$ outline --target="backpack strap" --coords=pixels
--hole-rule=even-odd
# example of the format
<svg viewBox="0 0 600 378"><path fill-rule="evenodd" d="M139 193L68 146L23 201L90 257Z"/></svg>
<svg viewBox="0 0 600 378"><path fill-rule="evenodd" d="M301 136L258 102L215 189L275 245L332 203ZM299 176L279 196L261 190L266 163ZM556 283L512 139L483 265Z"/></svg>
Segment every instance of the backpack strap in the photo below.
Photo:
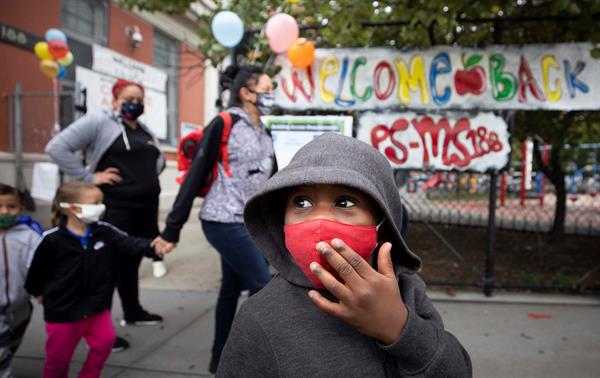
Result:
<svg viewBox="0 0 600 378"><path fill-rule="evenodd" d="M233 177L229 167L228 146L228 140L231 133L232 127L232 115L228 112L220 112L219 116L223 119L224 125L223 131L221 137L220 154L222 159L223 165L225 172L228 177Z"/></svg>

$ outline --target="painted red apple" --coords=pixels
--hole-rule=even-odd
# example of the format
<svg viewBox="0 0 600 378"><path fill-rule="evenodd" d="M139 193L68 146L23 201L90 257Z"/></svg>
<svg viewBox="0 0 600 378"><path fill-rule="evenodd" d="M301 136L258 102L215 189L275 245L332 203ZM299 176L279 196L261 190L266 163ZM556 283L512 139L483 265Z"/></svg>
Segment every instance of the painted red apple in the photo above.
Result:
<svg viewBox="0 0 600 378"><path fill-rule="evenodd" d="M482 67L475 65L482 59L482 55L475 55L470 57L464 65L465 69L456 71L454 80L457 93L462 96L468 93L479 95L484 92L486 87L485 78L485 72Z"/></svg>

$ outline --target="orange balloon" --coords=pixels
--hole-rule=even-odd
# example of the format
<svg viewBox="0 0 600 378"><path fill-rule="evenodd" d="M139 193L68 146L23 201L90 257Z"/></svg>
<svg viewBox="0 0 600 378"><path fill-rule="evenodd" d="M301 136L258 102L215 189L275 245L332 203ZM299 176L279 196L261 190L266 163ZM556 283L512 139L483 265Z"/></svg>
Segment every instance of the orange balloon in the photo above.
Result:
<svg viewBox="0 0 600 378"><path fill-rule="evenodd" d="M314 43L304 38L297 38L290 46L287 51L288 58L293 67L300 68L304 68L312 64L314 60L315 56L315 48Z"/></svg>
<svg viewBox="0 0 600 378"><path fill-rule="evenodd" d="M39 64L39 67L43 74L50 78L56 78L58 74L59 70L59 66L58 65L55 61L47 59L42 59Z"/></svg>

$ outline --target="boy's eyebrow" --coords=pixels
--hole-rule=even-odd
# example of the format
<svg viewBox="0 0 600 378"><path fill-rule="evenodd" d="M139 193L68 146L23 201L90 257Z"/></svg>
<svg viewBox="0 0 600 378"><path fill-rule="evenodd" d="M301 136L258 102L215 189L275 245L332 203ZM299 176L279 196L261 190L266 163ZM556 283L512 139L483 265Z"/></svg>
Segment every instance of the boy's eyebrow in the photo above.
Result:
<svg viewBox="0 0 600 378"><path fill-rule="evenodd" d="M292 193L309 189L313 189L317 187L317 184L308 184L304 185L291 187L288 188L287 193Z"/></svg>

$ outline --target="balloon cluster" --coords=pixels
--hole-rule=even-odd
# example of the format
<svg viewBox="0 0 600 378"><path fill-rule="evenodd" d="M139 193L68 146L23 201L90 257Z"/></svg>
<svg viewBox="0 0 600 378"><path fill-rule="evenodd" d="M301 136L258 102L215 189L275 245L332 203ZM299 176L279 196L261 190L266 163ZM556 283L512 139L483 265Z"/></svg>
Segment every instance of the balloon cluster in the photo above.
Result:
<svg viewBox="0 0 600 378"><path fill-rule="evenodd" d="M50 78L62 79L66 75L66 71L65 67L69 66L73 62L74 58L73 54L69 50L66 35L59 29L52 28L47 30L45 37L46 41L37 42L34 46L34 52L40 59L39 67L43 74Z"/></svg>
<svg viewBox="0 0 600 378"><path fill-rule="evenodd" d="M270 17L266 25L265 33L269 41L269 46L274 53L279 54L286 52L291 65L298 68L304 68L310 65L314 61L315 53L315 48L314 43L304 38L299 38L299 28L295 19L290 15L283 13L278 13ZM244 33L244 27L243 22L239 16L235 13L230 11L221 11L214 16L211 23L211 30L213 35L218 42L225 47L230 48L235 46L242 40Z"/></svg>
<svg viewBox="0 0 600 378"><path fill-rule="evenodd" d="M305 68L314 62L315 55L315 48L314 43L304 38L299 38L299 28L295 19L290 15L283 13L279 13L274 15L267 21L265 33L269 41L269 45L272 51L278 54L286 52L291 65L298 68Z"/></svg>

